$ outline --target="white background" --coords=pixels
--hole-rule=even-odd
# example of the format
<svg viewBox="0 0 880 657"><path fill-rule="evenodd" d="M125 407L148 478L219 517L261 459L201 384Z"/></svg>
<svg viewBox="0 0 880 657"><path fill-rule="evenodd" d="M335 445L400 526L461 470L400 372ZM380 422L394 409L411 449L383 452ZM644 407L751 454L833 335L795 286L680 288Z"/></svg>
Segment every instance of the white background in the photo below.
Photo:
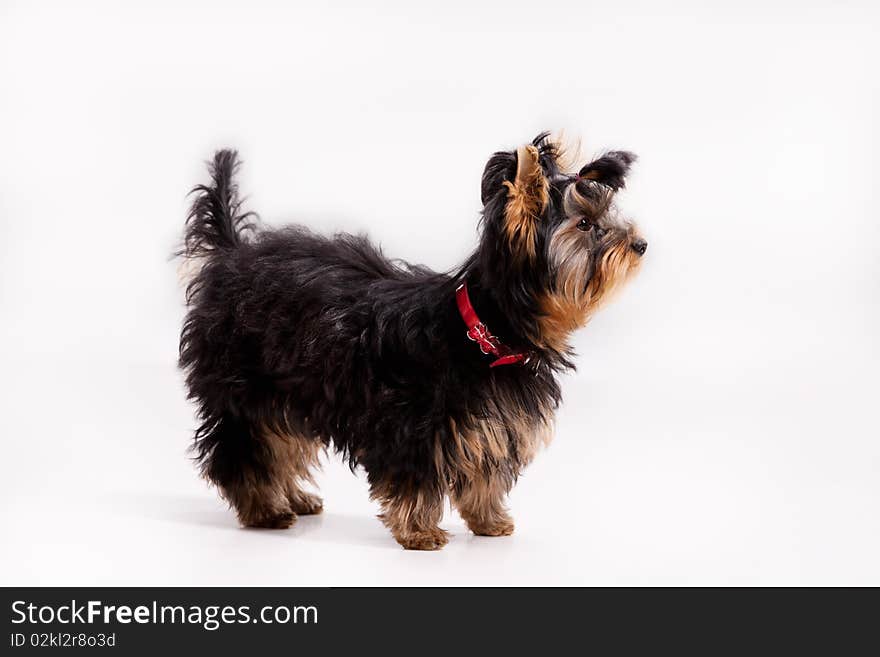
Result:
<svg viewBox="0 0 880 657"><path fill-rule="evenodd" d="M489 3L231 3L1 2L0 10L0 584L220 585L503 584L880 584L880 444L878 440L878 103L878 14L874 2L732 2L709 9L699 2L507 2ZM442 553L405 552L379 523L364 484L331 454L319 479L327 511L282 532L243 530L186 458L194 417L174 363L183 301L170 255L181 235L188 188L205 179L203 163L218 146L237 147L245 160L240 186L267 223L298 221L323 231L366 230L389 254L443 269L456 265L475 244L481 168L493 150L515 147L546 128L582 138L585 157L610 147L632 149L642 156L619 203L641 223L650 245L640 279L577 337L580 372L566 378L555 443L526 472L510 499L518 530L512 538L474 538L452 512L443 520L452 540Z"/></svg>

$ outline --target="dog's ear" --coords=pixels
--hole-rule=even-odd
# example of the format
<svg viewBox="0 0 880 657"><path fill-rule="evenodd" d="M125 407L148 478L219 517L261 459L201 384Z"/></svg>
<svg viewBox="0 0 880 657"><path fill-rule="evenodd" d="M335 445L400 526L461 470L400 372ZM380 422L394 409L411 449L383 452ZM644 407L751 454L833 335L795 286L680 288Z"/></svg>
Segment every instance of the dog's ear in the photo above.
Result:
<svg viewBox="0 0 880 657"><path fill-rule="evenodd" d="M580 178L596 181L607 186L615 191L625 186L625 178L632 164L637 158L633 153L622 151L613 151L606 154L583 167L578 174Z"/></svg>
<svg viewBox="0 0 880 657"><path fill-rule="evenodd" d="M505 188L505 182L513 182L517 179L519 163L523 161L518 155L520 151L502 151L494 154L486 164L481 183L481 196L482 202L485 206L500 191ZM551 139L549 132L542 132L533 139L530 145L525 145L520 149L530 149L532 159L537 153L537 159L546 177L552 179L559 174L559 159L562 155L560 145Z"/></svg>
<svg viewBox="0 0 880 657"><path fill-rule="evenodd" d="M481 182L481 199L484 206L488 204L504 187L505 182L516 179L517 160L515 152L496 152L489 160L485 166Z"/></svg>
<svg viewBox="0 0 880 657"><path fill-rule="evenodd" d="M529 144L520 147L515 154L515 172L512 180L504 180L502 184L506 189L506 201L503 214L503 230L512 253L517 256L523 255L533 259L535 255L538 224L547 206L549 184L542 167L539 150L535 145Z"/></svg>

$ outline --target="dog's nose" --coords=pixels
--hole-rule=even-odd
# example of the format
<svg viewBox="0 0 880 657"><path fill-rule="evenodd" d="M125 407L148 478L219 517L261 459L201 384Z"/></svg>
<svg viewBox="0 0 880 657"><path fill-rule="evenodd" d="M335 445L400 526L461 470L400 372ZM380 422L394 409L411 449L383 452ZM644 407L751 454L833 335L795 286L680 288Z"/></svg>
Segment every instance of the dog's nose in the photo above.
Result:
<svg viewBox="0 0 880 657"><path fill-rule="evenodd" d="M646 251L647 247L647 241L643 239L639 238L632 242L631 247L639 256L643 255Z"/></svg>

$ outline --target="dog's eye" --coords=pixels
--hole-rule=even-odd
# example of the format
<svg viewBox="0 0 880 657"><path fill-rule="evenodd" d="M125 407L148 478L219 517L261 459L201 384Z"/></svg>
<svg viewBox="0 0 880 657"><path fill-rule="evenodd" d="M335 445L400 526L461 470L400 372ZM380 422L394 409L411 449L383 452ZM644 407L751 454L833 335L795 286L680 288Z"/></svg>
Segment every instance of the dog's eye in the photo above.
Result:
<svg viewBox="0 0 880 657"><path fill-rule="evenodd" d="M582 231L587 231L591 228L591 224L587 218L582 218L577 225L577 228Z"/></svg>

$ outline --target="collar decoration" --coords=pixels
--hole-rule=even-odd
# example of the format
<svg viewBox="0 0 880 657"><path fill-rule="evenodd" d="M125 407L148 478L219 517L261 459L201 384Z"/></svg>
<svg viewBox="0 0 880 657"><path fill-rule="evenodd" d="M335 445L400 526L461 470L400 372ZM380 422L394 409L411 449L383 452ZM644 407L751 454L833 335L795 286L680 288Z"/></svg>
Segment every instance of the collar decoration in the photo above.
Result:
<svg viewBox="0 0 880 657"><path fill-rule="evenodd" d="M531 356L528 352L515 352L507 346L497 337L492 334L487 327L479 318L470 301L466 282L462 282L456 290L456 300L459 312L468 330L466 334L469 339L477 344L483 354L496 356L496 360L490 364L491 369L498 366L520 363L526 364Z"/></svg>

